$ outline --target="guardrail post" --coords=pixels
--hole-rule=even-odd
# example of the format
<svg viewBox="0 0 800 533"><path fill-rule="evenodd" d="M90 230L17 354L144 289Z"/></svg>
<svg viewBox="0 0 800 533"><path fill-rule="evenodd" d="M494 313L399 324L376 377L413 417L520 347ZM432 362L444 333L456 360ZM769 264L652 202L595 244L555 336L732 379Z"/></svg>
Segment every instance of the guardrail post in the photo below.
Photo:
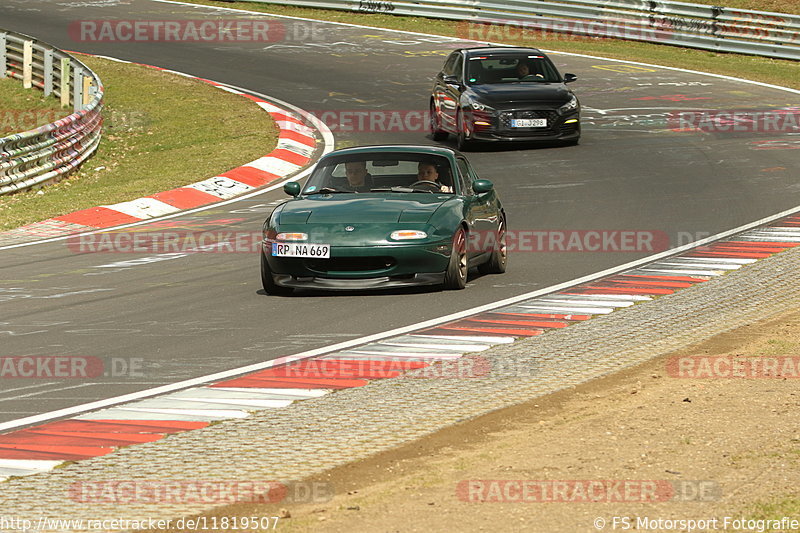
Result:
<svg viewBox="0 0 800 533"><path fill-rule="evenodd" d="M26 90L32 88L32 78L33 56L33 42L26 40L23 44L23 86Z"/></svg>
<svg viewBox="0 0 800 533"><path fill-rule="evenodd" d="M62 58L61 61L60 93L61 107L67 107L70 103L70 68L71 62L69 58Z"/></svg>
<svg viewBox="0 0 800 533"><path fill-rule="evenodd" d="M53 91L53 79L54 75L53 66L53 59L54 55L53 50L48 49L44 51L44 73L43 71L44 79L44 96L46 97L51 95Z"/></svg>
<svg viewBox="0 0 800 533"><path fill-rule="evenodd" d="M7 34L4 32L0 34L0 79L7 77L7 45L6 47L7 39L6 40Z"/></svg>
<svg viewBox="0 0 800 533"><path fill-rule="evenodd" d="M81 110L87 107L91 100L91 78L86 76L82 76L82 95Z"/></svg>
<svg viewBox="0 0 800 533"><path fill-rule="evenodd" d="M72 98L74 111L78 111L82 109L83 102L83 98L82 94L83 90L83 84L82 80L83 76L82 69L76 66L73 70L73 82L72 87L73 91Z"/></svg>

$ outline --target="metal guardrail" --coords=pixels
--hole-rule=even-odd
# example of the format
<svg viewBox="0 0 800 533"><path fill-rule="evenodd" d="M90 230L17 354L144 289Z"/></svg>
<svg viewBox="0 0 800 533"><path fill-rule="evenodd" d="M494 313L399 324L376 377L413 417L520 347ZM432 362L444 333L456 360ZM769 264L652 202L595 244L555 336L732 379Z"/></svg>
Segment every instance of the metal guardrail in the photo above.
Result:
<svg viewBox="0 0 800 533"><path fill-rule="evenodd" d="M102 126L103 87L97 75L83 63L57 48L26 35L0 29L0 79L9 77L21 80L26 88L39 87L47 97L52 94L60 98L62 106L72 106L74 113L64 118L32 130L0 138L0 195L38 187L58 179L78 166L95 152L100 142Z"/></svg>
<svg viewBox="0 0 800 533"><path fill-rule="evenodd" d="M493 24L512 29L520 36L520 31L563 33L591 37L608 37L665 44L724 52L728 52L794 60L800 60L800 16L787 14L737 9L707 5L653 0L442 0L401 1L387 0L353 0L335 1L313 0L243 0L250 2L399 15L458 20L464 24L460 37L488 41L501 35L488 29L481 31L481 24Z"/></svg>

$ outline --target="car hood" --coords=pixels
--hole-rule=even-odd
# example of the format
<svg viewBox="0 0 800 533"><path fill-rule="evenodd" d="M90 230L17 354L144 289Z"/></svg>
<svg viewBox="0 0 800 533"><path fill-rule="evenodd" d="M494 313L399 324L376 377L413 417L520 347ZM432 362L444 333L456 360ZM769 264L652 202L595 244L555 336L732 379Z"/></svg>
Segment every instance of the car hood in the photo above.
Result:
<svg viewBox="0 0 800 533"><path fill-rule="evenodd" d="M518 83L472 85L467 92L482 102L501 108L521 104L550 105L557 107L569 101L572 95L571 91L562 83L551 83L522 82Z"/></svg>
<svg viewBox="0 0 800 533"><path fill-rule="evenodd" d="M347 224L368 223L372 224L405 222L426 223L439 206L453 195L447 195L416 193L395 193L387 194L367 193L317 195L291 200L285 205L279 216L279 224L327 224L342 223Z"/></svg>

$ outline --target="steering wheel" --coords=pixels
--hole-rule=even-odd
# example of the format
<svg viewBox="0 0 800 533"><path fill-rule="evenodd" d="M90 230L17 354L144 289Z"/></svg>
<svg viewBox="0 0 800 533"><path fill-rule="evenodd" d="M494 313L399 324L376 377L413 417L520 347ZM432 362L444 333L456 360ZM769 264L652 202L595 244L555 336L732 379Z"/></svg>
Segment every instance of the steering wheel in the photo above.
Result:
<svg viewBox="0 0 800 533"><path fill-rule="evenodd" d="M429 187L437 192L441 191L441 185L436 182L428 180L421 180L415 182L410 185L411 189L417 186L422 186Z"/></svg>

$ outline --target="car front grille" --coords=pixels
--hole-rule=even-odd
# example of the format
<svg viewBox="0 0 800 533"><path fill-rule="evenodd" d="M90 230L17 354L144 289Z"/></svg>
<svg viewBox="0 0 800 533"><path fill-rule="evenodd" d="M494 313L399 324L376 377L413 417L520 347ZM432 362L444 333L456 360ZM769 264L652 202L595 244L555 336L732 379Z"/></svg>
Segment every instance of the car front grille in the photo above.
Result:
<svg viewBox="0 0 800 533"><path fill-rule="evenodd" d="M546 118L548 122L552 122L556 120L557 114L555 111L549 110L524 110L520 111L513 111L513 118L524 119Z"/></svg>
<svg viewBox="0 0 800 533"><path fill-rule="evenodd" d="M310 270L321 273L336 272L348 272L379 271L386 270L394 266L397 262L394 258L386 256L371 256L367 257L345 257L325 259L309 259L305 261L305 266Z"/></svg>
<svg viewBox="0 0 800 533"><path fill-rule="evenodd" d="M500 119L501 129L523 136L549 136L555 134L554 126L558 118L557 112L553 110L517 110L513 111L500 112ZM547 120L547 127L543 128L522 128L512 127L511 123L512 119L541 119L543 118Z"/></svg>

